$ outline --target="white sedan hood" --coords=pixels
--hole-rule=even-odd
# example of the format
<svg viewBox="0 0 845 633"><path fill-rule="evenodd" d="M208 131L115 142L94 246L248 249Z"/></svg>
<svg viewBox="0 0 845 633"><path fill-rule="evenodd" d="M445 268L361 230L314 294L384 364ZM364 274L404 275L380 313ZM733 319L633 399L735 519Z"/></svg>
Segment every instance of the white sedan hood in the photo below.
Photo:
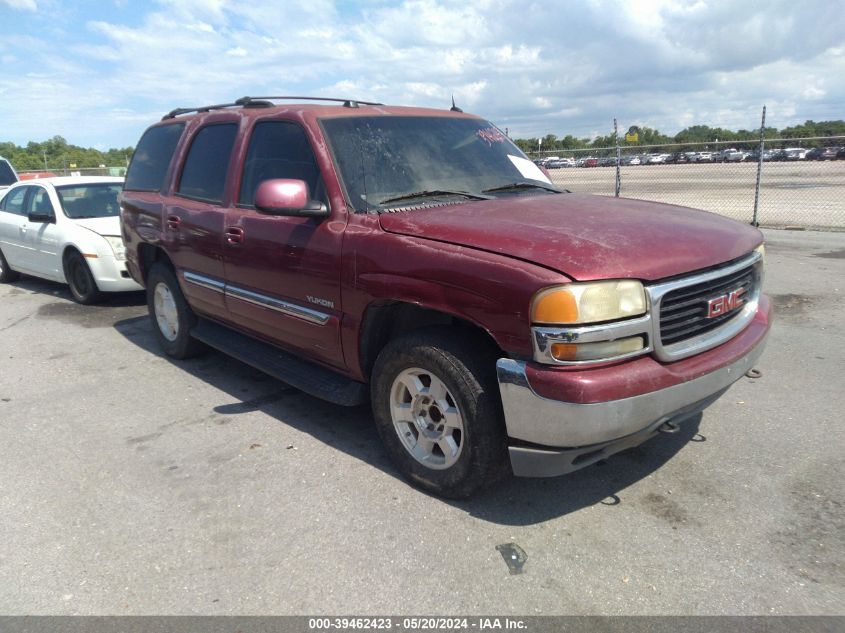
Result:
<svg viewBox="0 0 845 633"><path fill-rule="evenodd" d="M112 217L72 219L73 222L83 227L102 235L121 236L120 224L120 220L119 216L110 216Z"/></svg>

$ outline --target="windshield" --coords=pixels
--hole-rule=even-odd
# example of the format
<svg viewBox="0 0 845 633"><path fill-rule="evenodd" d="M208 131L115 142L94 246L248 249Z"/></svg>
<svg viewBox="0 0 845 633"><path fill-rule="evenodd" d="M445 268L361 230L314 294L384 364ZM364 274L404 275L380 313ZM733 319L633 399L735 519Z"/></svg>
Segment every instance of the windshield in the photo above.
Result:
<svg viewBox="0 0 845 633"><path fill-rule="evenodd" d="M72 185L57 187L57 192L64 212L67 217L73 219L108 217L119 215L119 207L117 197L122 188L122 183L93 183L82 185Z"/></svg>
<svg viewBox="0 0 845 633"><path fill-rule="evenodd" d="M482 198L543 192L554 189L549 180L499 129L484 120L453 117L362 116L325 119L321 121L352 205L358 210L374 211L413 204L424 204L432 200Z"/></svg>

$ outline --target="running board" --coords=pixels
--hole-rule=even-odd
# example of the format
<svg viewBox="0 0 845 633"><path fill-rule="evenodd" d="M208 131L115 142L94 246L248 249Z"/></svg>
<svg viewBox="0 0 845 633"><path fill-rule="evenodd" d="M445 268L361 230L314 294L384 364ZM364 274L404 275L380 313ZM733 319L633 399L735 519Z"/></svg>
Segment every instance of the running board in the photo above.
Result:
<svg viewBox="0 0 845 633"><path fill-rule="evenodd" d="M292 354L208 320L200 319L198 323L190 332L193 337L211 347L237 359L299 390L332 403L345 406L354 406L366 403L369 399L369 390L367 385L344 377L334 372L304 360Z"/></svg>

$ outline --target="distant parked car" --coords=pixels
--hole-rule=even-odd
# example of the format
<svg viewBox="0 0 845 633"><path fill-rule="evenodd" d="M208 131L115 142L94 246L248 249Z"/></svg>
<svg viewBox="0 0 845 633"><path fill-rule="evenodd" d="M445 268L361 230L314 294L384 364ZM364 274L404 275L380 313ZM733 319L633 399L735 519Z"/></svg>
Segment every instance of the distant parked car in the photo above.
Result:
<svg viewBox="0 0 845 633"><path fill-rule="evenodd" d="M816 148L807 153L806 160L836 160L838 152L840 148L836 147L823 147L821 148Z"/></svg>
<svg viewBox="0 0 845 633"><path fill-rule="evenodd" d="M770 161L777 160L779 155L780 150L767 149L763 151L762 158L763 161ZM755 150L748 155L748 160L753 161L758 161L760 158L760 154L759 150Z"/></svg>
<svg viewBox="0 0 845 633"><path fill-rule="evenodd" d="M670 155L665 153L657 153L648 155L647 164L665 164Z"/></svg>
<svg viewBox="0 0 845 633"><path fill-rule="evenodd" d="M696 153L695 157L694 162L714 162L715 160L714 156L714 152L708 151L701 151Z"/></svg>
<svg viewBox="0 0 845 633"><path fill-rule="evenodd" d="M839 148L836 155L837 159L845 159L845 147L841 147L843 148Z"/></svg>
<svg viewBox="0 0 845 633"><path fill-rule="evenodd" d="M597 158L589 157L591 158L587 158L583 159L582 167L597 167L599 163L599 159Z"/></svg>
<svg viewBox="0 0 845 633"><path fill-rule="evenodd" d="M122 188L123 179L111 177L57 177L14 183L0 202L0 282L14 281L22 273L68 284L74 300L83 304L95 303L106 292L142 290L141 286L131 279L125 267L125 250L120 231L119 207L117 197Z"/></svg>
<svg viewBox="0 0 845 633"><path fill-rule="evenodd" d="M569 158L561 158L546 162L544 166L548 169L568 168L574 166L575 163L573 159Z"/></svg>
<svg viewBox="0 0 845 633"><path fill-rule="evenodd" d="M723 162L742 162L746 160L750 155L750 153L742 150L732 149L723 151L722 158Z"/></svg>
<svg viewBox="0 0 845 633"><path fill-rule="evenodd" d="M682 164L690 162L689 152L676 152L669 155L665 162L673 164Z"/></svg>
<svg viewBox="0 0 845 633"><path fill-rule="evenodd" d="M621 165L640 165L642 161L638 155L628 155L626 156L622 156L621 161Z"/></svg>
<svg viewBox="0 0 845 633"><path fill-rule="evenodd" d="M784 148L784 160L790 161L797 160L805 160L810 149L802 148Z"/></svg>

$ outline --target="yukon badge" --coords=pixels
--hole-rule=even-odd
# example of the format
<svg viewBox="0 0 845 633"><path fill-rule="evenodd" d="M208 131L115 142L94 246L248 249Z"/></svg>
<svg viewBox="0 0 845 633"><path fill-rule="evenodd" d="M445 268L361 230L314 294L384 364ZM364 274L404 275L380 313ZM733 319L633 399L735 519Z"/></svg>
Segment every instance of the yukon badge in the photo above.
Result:
<svg viewBox="0 0 845 633"><path fill-rule="evenodd" d="M728 313L743 305L746 302L742 296L745 292L745 288L741 287L721 296L711 299L707 303L707 313L706 318L711 319Z"/></svg>
<svg viewBox="0 0 845 633"><path fill-rule="evenodd" d="M309 295L307 295L306 298L308 302L314 304L333 309L334 305L333 301Z"/></svg>

